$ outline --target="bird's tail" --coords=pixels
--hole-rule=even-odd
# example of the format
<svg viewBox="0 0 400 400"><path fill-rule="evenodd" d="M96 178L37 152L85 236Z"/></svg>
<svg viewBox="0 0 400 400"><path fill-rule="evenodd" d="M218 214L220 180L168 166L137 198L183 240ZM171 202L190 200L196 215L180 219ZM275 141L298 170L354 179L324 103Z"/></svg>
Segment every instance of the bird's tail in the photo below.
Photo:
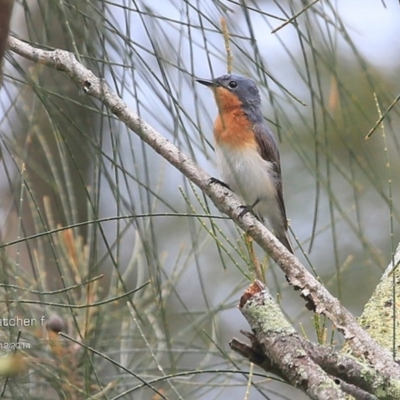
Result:
<svg viewBox="0 0 400 400"><path fill-rule="evenodd" d="M283 231L281 232L275 232L277 239L293 254L294 254L293 249L290 242L287 232Z"/></svg>
<svg viewBox="0 0 400 400"><path fill-rule="evenodd" d="M272 221L268 220L269 222L266 226L270 229L272 228L273 232L278 240L288 249L288 251L294 254L294 252L288 236L287 232L284 227L278 219L278 221L274 220ZM260 214L255 214L256 218L261 222L264 224L266 223L266 219Z"/></svg>

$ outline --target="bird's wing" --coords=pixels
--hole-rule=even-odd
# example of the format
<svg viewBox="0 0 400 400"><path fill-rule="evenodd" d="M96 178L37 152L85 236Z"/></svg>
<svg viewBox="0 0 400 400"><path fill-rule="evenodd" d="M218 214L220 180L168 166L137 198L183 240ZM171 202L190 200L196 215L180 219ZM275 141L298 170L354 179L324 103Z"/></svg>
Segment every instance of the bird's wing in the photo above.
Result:
<svg viewBox="0 0 400 400"><path fill-rule="evenodd" d="M280 161L280 156L276 141L268 127L265 123L256 123L253 128L254 130L256 141L258 145L260 154L263 159L272 163L272 167L275 174L275 181L277 193L279 207L284 218L284 229L287 230L287 221L285 207L283 197L283 192L281 172Z"/></svg>

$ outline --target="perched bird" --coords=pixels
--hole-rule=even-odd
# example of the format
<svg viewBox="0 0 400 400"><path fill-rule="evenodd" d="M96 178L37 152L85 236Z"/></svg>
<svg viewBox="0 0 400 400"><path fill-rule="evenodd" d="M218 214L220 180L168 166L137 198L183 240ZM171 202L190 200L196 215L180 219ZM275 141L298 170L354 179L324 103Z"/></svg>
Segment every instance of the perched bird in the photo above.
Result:
<svg viewBox="0 0 400 400"><path fill-rule="evenodd" d="M276 236L287 249L293 253L291 245L287 235L287 221L283 193L279 151L274 136L264 120L261 109L261 101L259 91L255 83L252 79L236 74L227 74L211 80L196 79L199 83L211 88L214 93L219 112L214 125L215 148L221 175L225 184L241 197L245 203L245 212L251 210L262 223L266 219Z"/></svg>

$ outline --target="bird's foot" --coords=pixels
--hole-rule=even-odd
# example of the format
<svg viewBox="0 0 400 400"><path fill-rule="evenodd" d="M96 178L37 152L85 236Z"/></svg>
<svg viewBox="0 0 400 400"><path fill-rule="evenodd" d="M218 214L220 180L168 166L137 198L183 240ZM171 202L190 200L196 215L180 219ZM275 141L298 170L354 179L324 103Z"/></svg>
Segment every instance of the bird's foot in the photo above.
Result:
<svg viewBox="0 0 400 400"><path fill-rule="evenodd" d="M253 213L257 218L258 218L254 213L253 208L259 203L259 199L258 199L251 205L242 205L238 207L242 209L242 210L240 214L239 213L239 218L243 217L243 216L249 212Z"/></svg>
<svg viewBox="0 0 400 400"><path fill-rule="evenodd" d="M209 184L218 184L230 190L231 190L229 186L227 184L220 180L216 178L212 177L209 182Z"/></svg>
<svg viewBox="0 0 400 400"><path fill-rule="evenodd" d="M239 206L240 210L241 208L242 210L239 215L239 218L243 217L243 216L249 212L252 212L252 208L250 206L243 205Z"/></svg>

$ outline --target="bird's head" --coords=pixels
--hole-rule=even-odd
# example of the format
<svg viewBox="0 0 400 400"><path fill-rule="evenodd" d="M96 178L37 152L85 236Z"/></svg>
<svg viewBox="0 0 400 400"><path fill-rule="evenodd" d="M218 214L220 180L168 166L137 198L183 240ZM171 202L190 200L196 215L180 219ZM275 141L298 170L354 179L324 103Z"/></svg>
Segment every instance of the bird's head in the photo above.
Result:
<svg viewBox="0 0 400 400"><path fill-rule="evenodd" d="M199 79L195 79L199 83L209 87L213 90L219 108L221 112L226 111L240 107L247 108L259 108L261 104L259 91L255 83L252 79L236 74L227 74L211 80Z"/></svg>

